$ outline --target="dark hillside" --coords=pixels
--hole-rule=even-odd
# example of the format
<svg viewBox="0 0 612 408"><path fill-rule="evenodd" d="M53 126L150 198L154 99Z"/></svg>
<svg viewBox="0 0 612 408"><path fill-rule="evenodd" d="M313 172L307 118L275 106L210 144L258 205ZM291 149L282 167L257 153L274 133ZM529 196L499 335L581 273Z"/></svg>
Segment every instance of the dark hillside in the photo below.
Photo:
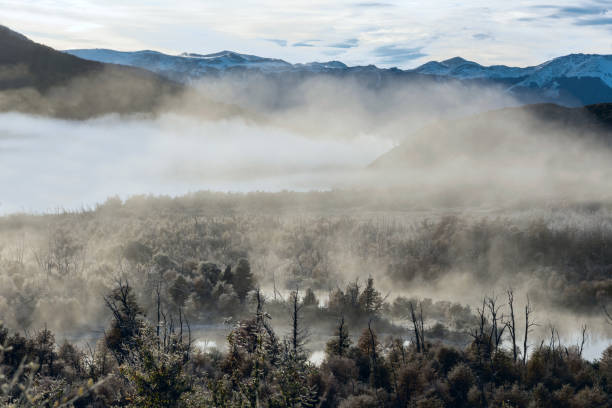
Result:
<svg viewBox="0 0 612 408"><path fill-rule="evenodd" d="M55 50L49 47L33 42L24 36L0 25L0 111L16 111L68 118L80 119L110 113L152 112L162 105L165 99L181 91L182 86L162 77L145 70L84 60Z"/></svg>

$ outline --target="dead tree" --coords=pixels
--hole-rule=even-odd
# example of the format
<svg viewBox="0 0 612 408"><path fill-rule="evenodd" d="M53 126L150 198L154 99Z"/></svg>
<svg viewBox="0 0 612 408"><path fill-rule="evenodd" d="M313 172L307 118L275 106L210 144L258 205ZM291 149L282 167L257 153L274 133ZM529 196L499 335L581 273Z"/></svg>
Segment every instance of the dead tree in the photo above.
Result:
<svg viewBox="0 0 612 408"><path fill-rule="evenodd" d="M513 359L516 364L517 359L517 355L516 332L516 326L514 310L514 295L512 289L508 289L507 292L509 311L509 319L506 323L506 327L508 327L512 344Z"/></svg>
<svg viewBox="0 0 612 408"><path fill-rule="evenodd" d="M424 332L424 324L423 319L422 308L419 304L420 311L420 315L417 317L414 307L412 302L409 302L410 306L411 318L415 334L415 339L417 350L420 353L425 351L424 335L423 330Z"/></svg>
<svg viewBox="0 0 612 408"><path fill-rule="evenodd" d="M499 326L499 323L503 321L503 314L499 317L499 313L502 306L500 304L498 307L496 298L489 297L487 301L487 305L491 319L491 333L489 337L491 338L494 346L496 353L502 340L503 333L506 327L505 325Z"/></svg>
<svg viewBox="0 0 612 408"><path fill-rule="evenodd" d="M529 297L527 295L527 303L524 310L525 316L524 336L523 343L523 356L522 361L524 366L526 365L528 348L528 336L532 328L538 324L529 319L532 319L533 309L531 305Z"/></svg>
<svg viewBox="0 0 612 408"><path fill-rule="evenodd" d="M487 319L486 317L487 299L483 298L482 306L476 309L479 324L477 328L473 329L469 334L474 340L479 361L479 364L482 364L483 353L490 357L491 341L490 333L487 329Z"/></svg>
<svg viewBox="0 0 612 408"><path fill-rule="evenodd" d="M584 324L581 328L581 341L578 350L580 358L581 357L582 357L584 347L588 333L587 334L588 329L586 324Z"/></svg>
<svg viewBox="0 0 612 408"><path fill-rule="evenodd" d="M421 343L422 351L425 352L426 350L426 345L424 335L424 322L423 315L422 304L423 303L419 302L419 317L420 329Z"/></svg>

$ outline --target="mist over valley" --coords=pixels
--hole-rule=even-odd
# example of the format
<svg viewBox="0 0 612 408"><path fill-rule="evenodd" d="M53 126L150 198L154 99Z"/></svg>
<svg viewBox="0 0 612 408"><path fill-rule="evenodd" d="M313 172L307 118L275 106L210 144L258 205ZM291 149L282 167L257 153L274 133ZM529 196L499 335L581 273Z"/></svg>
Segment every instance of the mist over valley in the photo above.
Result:
<svg viewBox="0 0 612 408"><path fill-rule="evenodd" d="M543 406L604 407L612 403L612 91L611 55L569 54L532 66L483 65L457 57L401 69L368 65L351 66L338 61L299 63L227 51L211 54L73 48L60 52L0 25L0 401L8 406L141 407L538 407ZM358 46L357 39L337 48Z"/></svg>

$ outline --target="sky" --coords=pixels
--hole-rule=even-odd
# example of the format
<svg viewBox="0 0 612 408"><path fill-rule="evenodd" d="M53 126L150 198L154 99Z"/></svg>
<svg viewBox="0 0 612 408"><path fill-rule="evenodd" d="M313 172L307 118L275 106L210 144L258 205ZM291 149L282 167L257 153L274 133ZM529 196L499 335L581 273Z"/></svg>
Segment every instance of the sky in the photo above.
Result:
<svg viewBox="0 0 612 408"><path fill-rule="evenodd" d="M316 61L340 60L350 65L374 64L381 67L412 68L431 60L442 60L458 55L485 65L500 64L519 66L535 65L555 57L577 52L612 54L612 0L530 1L475 0L471 1L442 0L416 1L402 0L361 1L297 0L274 1L268 0L128 0L0 0L0 23L37 41L59 49L82 48L110 48L124 51L150 49L175 54L183 52L209 53L226 50L284 59L292 63Z"/></svg>

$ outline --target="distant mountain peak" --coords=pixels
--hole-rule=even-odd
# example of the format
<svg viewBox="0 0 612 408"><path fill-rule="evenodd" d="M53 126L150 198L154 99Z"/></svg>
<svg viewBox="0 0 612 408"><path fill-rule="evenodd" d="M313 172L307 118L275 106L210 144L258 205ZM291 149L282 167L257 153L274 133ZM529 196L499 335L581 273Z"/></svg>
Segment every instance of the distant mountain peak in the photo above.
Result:
<svg viewBox="0 0 612 408"><path fill-rule="evenodd" d="M469 61L461 57L457 56L443 61L441 63L447 66L452 67L467 63L472 64L476 64L475 62Z"/></svg>

